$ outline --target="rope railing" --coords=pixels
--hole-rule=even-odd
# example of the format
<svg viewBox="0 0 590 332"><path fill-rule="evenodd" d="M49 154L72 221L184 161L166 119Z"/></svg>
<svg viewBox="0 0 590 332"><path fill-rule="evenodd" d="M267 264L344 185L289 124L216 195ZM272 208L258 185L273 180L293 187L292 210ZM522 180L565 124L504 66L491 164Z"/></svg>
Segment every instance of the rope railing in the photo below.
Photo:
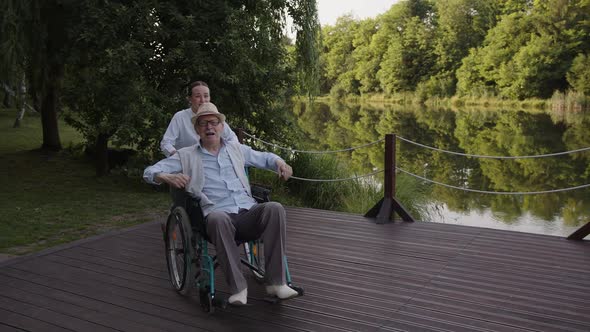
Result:
<svg viewBox="0 0 590 332"><path fill-rule="evenodd" d="M314 179L292 176L290 178L302 181L317 182L330 182L354 180L384 172L384 197L366 213L365 217L375 218L377 223L384 223L390 221L394 212L401 216L404 221L414 221L413 218L395 197L395 173L398 171L426 182L458 190L475 193L501 195L524 195L558 193L586 188L590 188L590 183L566 188L524 192L516 192L481 190L451 185L424 177L410 172L396 166L395 152L396 148L396 138L408 143L424 148L444 153L474 158L501 159L519 159L552 157L587 151L590 151L590 147L560 152L536 155L510 156L497 156L470 154L446 150L426 145L392 134L387 134L384 139L378 140L359 146L337 150L320 151L314 150L299 150L285 147L266 141L240 130L240 140L245 136L269 146L293 153L324 154L352 151L377 144L384 141L385 145L384 158L385 168L367 174L335 179ZM590 231L590 222L584 227L568 238L584 238Z"/></svg>
<svg viewBox="0 0 590 332"><path fill-rule="evenodd" d="M541 191L519 192L505 192L481 190L473 189L451 185L423 177L398 167L394 167L396 170L430 183L454 189L483 194L508 195L524 195L553 193L569 191L586 188L590 187L590 184L586 184L572 187ZM580 152L586 151L590 151L590 147L583 148L567 151L548 154L521 156L496 156L469 154L445 150L422 144L399 136L395 136L405 142L428 149L451 154L477 158L500 159L516 159L535 158L550 157ZM338 150L316 151L318 150L300 150L288 148L263 140L245 132L243 134L252 139L259 141L264 144L290 152L316 154L325 154L341 152L347 152L366 147L385 141L385 139L378 140L359 146ZM369 173L345 178L329 179L316 179L291 176L292 179L311 182L333 182L354 180L374 175L386 171L383 169Z"/></svg>
<svg viewBox="0 0 590 332"><path fill-rule="evenodd" d="M362 148L374 145L384 141L384 139L377 140L360 146L352 147L344 149L336 150L327 150L323 151L313 150L300 150L288 148L263 140L245 132L244 131L244 135L248 137L261 142L266 145L272 146L276 148L290 152L298 153L319 154L327 154L345 152L351 151Z"/></svg>
<svg viewBox="0 0 590 332"><path fill-rule="evenodd" d="M366 174L346 178L332 179L313 179L291 176L291 178L302 181L319 182L331 182L353 180L384 172L384 197L366 213L365 217L374 218L376 223L387 223L396 212L404 221L414 222L414 219L395 197L395 186L396 170L426 182L445 187L474 193L500 195L527 195L557 193L586 188L590 188L590 184L585 184L572 187L547 190L523 192L515 192L480 190L456 186L429 179L410 172L396 166L395 152L396 148L396 137L405 142L424 148L444 153L474 158L501 159L518 159L541 158L559 156L586 151L590 151L590 147L560 152L536 155L510 156L497 156L470 154L446 150L426 145L392 134L387 134L384 139L379 140L360 146L337 150L327 151L310 151L287 148L262 140L240 130L240 139L243 140L243 135L267 145L294 153L325 154L351 151L370 146L385 141L384 162L386 168ZM573 240L581 240L590 234L590 221L566 238Z"/></svg>
<svg viewBox="0 0 590 332"><path fill-rule="evenodd" d="M554 193L568 191L590 187L590 184L586 184L578 186L573 187L550 190L541 191L521 192L505 192L491 191L479 190L462 187L454 186L423 177L410 172L398 167L396 169L404 173L422 180L427 182L443 186L449 188L470 192L486 194L507 195L520 195L541 194Z"/></svg>
<svg viewBox="0 0 590 332"><path fill-rule="evenodd" d="M383 172L385 170L378 170L373 172L362 175L355 176L346 178L328 179L320 179L306 178L294 176L291 176L290 179L296 179L301 181L314 182L335 182L351 180L355 180L367 177ZM269 170L272 172L278 174L276 171Z"/></svg>
<svg viewBox="0 0 590 332"><path fill-rule="evenodd" d="M586 151L590 151L590 147L582 148L573 150L554 153L537 155L513 156L497 156L483 155L469 154L451 151L429 146L416 142L410 140L400 136L396 136L401 140L408 143L418 146L436 151L450 154L476 158L499 159L516 159L539 158L550 157L564 155L569 154Z"/></svg>

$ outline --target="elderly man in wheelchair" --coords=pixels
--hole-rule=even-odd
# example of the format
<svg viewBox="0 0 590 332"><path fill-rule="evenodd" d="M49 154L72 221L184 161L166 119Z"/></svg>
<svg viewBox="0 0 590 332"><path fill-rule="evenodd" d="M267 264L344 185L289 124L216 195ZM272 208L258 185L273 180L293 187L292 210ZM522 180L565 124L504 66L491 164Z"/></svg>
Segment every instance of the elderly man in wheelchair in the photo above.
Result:
<svg viewBox="0 0 590 332"><path fill-rule="evenodd" d="M245 305L247 301L247 282L240 268L241 261L249 267L257 278L264 278L267 294L273 298L283 300L302 295L303 291L291 285L285 253L286 223L286 213L281 204L274 202L258 203L253 197L244 167L252 166L276 171L282 179L287 180L292 174L292 168L275 154L256 151L247 146L234 142L226 142L221 138L225 117L212 102L201 105L192 120L195 128L200 137L200 142L195 145L181 149L172 156L146 168L143 178L149 183L156 184L167 183L171 188L184 189L184 195L173 194L175 203L165 228L168 267L172 284L181 294L186 294L195 282L199 287L201 304L206 311L211 311L216 302L214 287L214 269L217 261L222 268L231 292L228 302L233 305ZM217 257L210 257L207 247L207 240L214 244ZM246 250L246 260L240 257L239 243L243 243ZM264 255L264 266L258 260Z"/></svg>

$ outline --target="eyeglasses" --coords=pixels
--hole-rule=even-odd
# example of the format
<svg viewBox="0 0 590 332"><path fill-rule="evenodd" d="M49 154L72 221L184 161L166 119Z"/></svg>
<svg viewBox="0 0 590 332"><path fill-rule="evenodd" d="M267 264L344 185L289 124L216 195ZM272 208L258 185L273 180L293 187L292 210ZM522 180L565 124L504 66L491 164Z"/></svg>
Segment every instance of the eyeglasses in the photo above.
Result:
<svg viewBox="0 0 590 332"><path fill-rule="evenodd" d="M212 120L206 121L208 120L197 121L198 126L205 128L209 126L207 125L211 125L214 127L218 126L220 123L220 121L218 120Z"/></svg>

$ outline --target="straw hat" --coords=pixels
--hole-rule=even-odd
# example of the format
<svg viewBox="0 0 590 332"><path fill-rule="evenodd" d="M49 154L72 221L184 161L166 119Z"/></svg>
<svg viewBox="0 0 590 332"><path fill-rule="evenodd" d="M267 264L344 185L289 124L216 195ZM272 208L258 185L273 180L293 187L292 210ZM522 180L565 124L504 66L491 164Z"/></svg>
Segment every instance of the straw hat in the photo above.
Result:
<svg viewBox="0 0 590 332"><path fill-rule="evenodd" d="M204 103L199 106L197 112L191 119L193 126L194 126L198 118L205 115L214 115L222 122L226 121L225 120L225 115L219 112L217 108L213 103L207 102L208 103Z"/></svg>

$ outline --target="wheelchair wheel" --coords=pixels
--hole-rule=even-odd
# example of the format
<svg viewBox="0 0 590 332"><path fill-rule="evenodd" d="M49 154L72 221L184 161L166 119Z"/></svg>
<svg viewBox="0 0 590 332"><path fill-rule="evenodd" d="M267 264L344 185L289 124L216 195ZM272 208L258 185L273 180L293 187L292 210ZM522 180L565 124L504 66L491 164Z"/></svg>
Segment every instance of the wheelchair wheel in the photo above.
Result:
<svg viewBox="0 0 590 332"><path fill-rule="evenodd" d="M175 290L182 295L187 295L195 283L196 267L193 263L195 257L194 248L192 240L193 236L189 217L186 212L182 207L175 207L172 211L167 220L165 238L167 266L171 282Z"/></svg>
<svg viewBox="0 0 590 332"><path fill-rule="evenodd" d="M257 282L262 283L265 281L265 270L264 249L262 241L250 241L244 243L244 248L246 257L249 264L249 268L254 277Z"/></svg>

